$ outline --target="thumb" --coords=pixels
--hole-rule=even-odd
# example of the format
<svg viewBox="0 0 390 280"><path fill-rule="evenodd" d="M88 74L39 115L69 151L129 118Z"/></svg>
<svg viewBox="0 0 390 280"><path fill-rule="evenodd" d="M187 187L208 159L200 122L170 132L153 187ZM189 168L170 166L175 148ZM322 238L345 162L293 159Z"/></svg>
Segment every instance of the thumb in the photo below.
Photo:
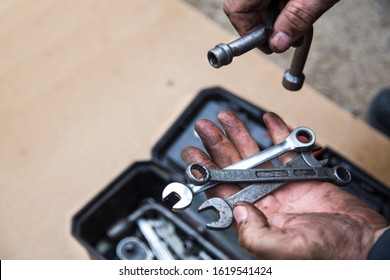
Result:
<svg viewBox="0 0 390 280"><path fill-rule="evenodd" d="M258 249L259 247L258 240L259 242L259 236L266 234L269 230L268 220L264 214L252 204L240 202L234 207L233 211L233 215L236 222L238 226L238 232L241 246L254 256L259 255Z"/></svg>
<svg viewBox="0 0 390 280"><path fill-rule="evenodd" d="M289 0L277 18L274 25L274 31L271 37L270 46L271 50L278 53L285 51L292 46L294 42L302 36L305 32L309 30L316 20L325 12L329 9L340 0L316 0L312 1L302 0Z"/></svg>

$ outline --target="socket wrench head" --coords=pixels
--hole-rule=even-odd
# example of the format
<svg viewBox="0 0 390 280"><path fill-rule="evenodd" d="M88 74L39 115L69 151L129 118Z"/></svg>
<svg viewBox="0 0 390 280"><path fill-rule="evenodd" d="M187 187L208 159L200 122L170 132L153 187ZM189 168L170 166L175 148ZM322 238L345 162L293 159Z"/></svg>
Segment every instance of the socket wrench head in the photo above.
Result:
<svg viewBox="0 0 390 280"><path fill-rule="evenodd" d="M297 91L301 89L304 83L305 77L306 76L302 73L296 76L291 73L290 70L291 69L289 69L284 72L282 84L287 90L293 91Z"/></svg>
<svg viewBox="0 0 390 280"><path fill-rule="evenodd" d="M207 55L208 60L211 66L215 68L219 68L225 65L227 65L231 63L233 59L233 53L229 46L223 43L218 45L209 51Z"/></svg>

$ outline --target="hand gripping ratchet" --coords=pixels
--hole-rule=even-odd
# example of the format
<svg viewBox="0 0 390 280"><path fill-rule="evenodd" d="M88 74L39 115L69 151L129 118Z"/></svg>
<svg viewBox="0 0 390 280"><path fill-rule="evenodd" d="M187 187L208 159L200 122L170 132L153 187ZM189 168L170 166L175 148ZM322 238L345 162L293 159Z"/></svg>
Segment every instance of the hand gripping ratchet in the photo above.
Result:
<svg viewBox="0 0 390 280"><path fill-rule="evenodd" d="M222 43L209 50L207 54L207 58L211 66L215 68L219 68L232 62L234 57L239 56L267 42L272 32L275 19L276 19L278 11L278 1L271 1L269 12L265 26L257 28L237 39L227 44ZM290 68L286 70L283 76L282 85L288 90L293 91L297 91L301 89L305 80L305 76L303 72L310 48L313 36L313 28L311 28L302 35L303 42L302 45L297 48L294 53Z"/></svg>
<svg viewBox="0 0 390 280"><path fill-rule="evenodd" d="M214 210L218 215L219 219L206 225L207 229L218 230L228 229L233 221L233 215L232 210L235 204L242 201L252 203L256 202L285 184L287 182L277 182L275 183L256 183L246 187L240 191L229 197L224 199L216 197L207 200L199 207L198 211L201 212L210 209ZM308 168L312 167L317 168L322 167L325 162L317 161L310 151L301 153L283 167L294 169ZM340 179L345 185L351 181L351 176L348 170L340 167L338 176L340 176Z"/></svg>
<svg viewBox="0 0 390 280"><path fill-rule="evenodd" d="M290 135L282 142L247 158L233 164L223 169L248 169L256 167L277 157L287 152L293 151L304 152L312 149L316 139L314 132L311 129L303 127L298 127L292 131ZM173 211L179 211L188 208L192 202L193 196L219 184L217 183L208 183L198 186L190 183L186 185L178 182L174 182L167 185L164 189L162 195L162 200L165 201L172 195L176 196L179 200L172 208Z"/></svg>

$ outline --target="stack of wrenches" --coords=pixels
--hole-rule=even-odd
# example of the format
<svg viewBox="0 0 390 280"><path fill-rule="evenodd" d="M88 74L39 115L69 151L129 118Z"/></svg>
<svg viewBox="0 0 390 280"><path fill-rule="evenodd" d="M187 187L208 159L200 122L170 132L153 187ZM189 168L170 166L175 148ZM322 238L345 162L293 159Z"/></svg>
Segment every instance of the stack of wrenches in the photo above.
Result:
<svg viewBox="0 0 390 280"><path fill-rule="evenodd" d="M254 203L288 182L295 181L313 180L328 181L341 186L347 185L351 180L351 176L348 170L340 166L331 168L325 167L327 161L318 161L312 154L316 138L314 133L311 129L303 127L298 127L281 143L271 147L257 154L229 166L221 170L212 170L199 163L191 164L186 171L187 185L176 182L167 185L163 192L162 196L163 200L167 200L172 194L180 200L171 208L175 211L183 210L190 206L194 195L204 191L221 183L253 183L228 198L212 198L205 201L198 209L199 212L211 209L218 213L219 219L206 225L207 229L217 230L221 230L229 228L233 220L232 210L235 204L241 201L245 202ZM280 168L252 169L258 166L290 151L300 152L295 158Z"/></svg>

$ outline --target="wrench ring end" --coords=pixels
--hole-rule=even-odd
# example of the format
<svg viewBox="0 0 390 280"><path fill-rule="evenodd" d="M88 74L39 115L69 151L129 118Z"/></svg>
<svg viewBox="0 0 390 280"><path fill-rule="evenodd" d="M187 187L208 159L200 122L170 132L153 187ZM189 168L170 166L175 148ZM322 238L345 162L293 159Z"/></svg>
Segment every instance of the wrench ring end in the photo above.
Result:
<svg viewBox="0 0 390 280"><path fill-rule="evenodd" d="M211 175L209 169L204 165L200 163L193 163L188 166L185 173L186 178L188 182L192 184L197 186L202 185L206 183L210 180ZM194 175L193 171L198 171L202 177L198 178Z"/></svg>
<svg viewBox="0 0 390 280"><path fill-rule="evenodd" d="M337 179L337 183L342 186L344 186L350 183L352 178L352 177L349 171L345 168L341 166L337 166L333 168L333 170L334 174Z"/></svg>
<svg viewBox="0 0 390 280"><path fill-rule="evenodd" d="M294 129L288 138L292 141L293 145L297 147L302 149L304 148L308 148L312 147L315 143L316 139L315 133L311 129L304 127L296 127L298 128Z"/></svg>

